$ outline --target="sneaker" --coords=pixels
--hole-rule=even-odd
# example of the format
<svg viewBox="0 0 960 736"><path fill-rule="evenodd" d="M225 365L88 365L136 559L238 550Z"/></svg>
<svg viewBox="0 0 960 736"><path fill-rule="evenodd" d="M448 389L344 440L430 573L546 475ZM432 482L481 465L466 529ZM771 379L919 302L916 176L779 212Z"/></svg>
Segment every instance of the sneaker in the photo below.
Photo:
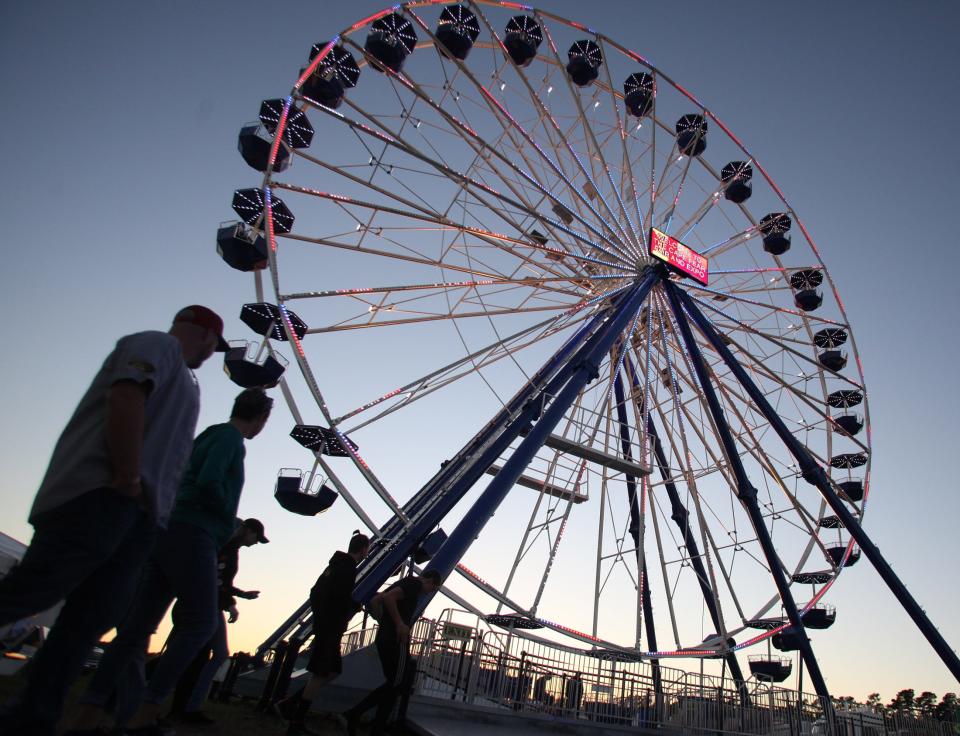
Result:
<svg viewBox="0 0 960 736"><path fill-rule="evenodd" d="M201 726L211 726L216 724L216 720L212 718L203 712L204 711L185 711L178 715L177 719L180 723Z"/></svg>

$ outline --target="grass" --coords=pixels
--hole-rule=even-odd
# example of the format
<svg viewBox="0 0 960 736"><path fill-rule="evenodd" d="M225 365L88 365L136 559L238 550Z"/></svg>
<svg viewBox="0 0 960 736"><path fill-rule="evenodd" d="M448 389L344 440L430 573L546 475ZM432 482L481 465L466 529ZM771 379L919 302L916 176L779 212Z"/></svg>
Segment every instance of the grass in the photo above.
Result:
<svg viewBox="0 0 960 736"><path fill-rule="evenodd" d="M279 717L256 711L254 700L234 698L228 703L209 701L204 705L204 713L217 720L215 726L196 726L176 724L176 733L180 736L208 736L212 734L242 734L252 736L284 736L286 732L286 725ZM307 720L307 727L321 736L343 736L344 732L337 724L316 714L311 714ZM19 673L12 676L0 677L0 701L4 702L15 695L23 687L24 677ZM71 710L71 703L75 703L86 687L88 675L80 678L71 689L66 710L68 723Z"/></svg>

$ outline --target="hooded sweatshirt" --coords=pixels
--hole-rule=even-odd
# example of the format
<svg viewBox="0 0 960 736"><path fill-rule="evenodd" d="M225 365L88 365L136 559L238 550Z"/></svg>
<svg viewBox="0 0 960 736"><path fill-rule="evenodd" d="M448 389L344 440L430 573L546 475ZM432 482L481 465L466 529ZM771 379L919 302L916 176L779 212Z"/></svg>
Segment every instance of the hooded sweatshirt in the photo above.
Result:
<svg viewBox="0 0 960 736"><path fill-rule="evenodd" d="M351 555L338 550L330 559L328 566L318 578L310 593L310 600L314 615L314 632L342 635L353 615L359 611L361 607L352 598L356 574L356 563Z"/></svg>

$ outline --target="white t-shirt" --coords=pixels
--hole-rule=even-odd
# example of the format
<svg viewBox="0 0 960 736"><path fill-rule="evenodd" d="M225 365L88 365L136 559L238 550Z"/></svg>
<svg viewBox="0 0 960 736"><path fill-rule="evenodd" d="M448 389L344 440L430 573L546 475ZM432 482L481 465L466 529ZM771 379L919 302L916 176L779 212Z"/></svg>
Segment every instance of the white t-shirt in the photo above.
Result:
<svg viewBox="0 0 960 736"><path fill-rule="evenodd" d="M184 363L179 340L165 332L146 331L121 338L95 377L60 436L30 513L31 520L91 490L108 485L114 479L105 433L108 391L116 382L127 381L148 385L140 471L141 483L148 509L161 527L166 525L192 445L199 409L199 389L192 371Z"/></svg>

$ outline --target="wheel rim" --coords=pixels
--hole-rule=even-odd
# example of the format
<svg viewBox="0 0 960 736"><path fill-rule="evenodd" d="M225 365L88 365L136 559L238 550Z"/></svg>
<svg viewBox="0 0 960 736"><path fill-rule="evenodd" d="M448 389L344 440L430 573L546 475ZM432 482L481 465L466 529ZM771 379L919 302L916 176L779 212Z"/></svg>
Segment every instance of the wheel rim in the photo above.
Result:
<svg viewBox="0 0 960 736"><path fill-rule="evenodd" d="M282 387L298 424L308 414L361 442L364 454L353 453L354 471L317 459L330 480L371 528L402 503L391 495L394 479L380 480L375 455L398 432L458 409L457 422L442 421L451 448L459 447L538 367L545 355L648 264L649 227L658 227L710 258L710 285L682 284L731 343L736 354L835 480L862 479L864 507L869 488L869 413L863 400L864 430L849 438L836 430L835 417L849 411L828 401L839 391L864 393L860 362L838 292L803 224L766 172L716 116L647 61L603 35L545 12L531 12L543 39L529 67L515 67L501 46L518 6L491 2L464 4L477 17L478 36L464 62L434 52L439 8L415 2L363 20L318 50L301 83L338 48L353 54L362 75L336 111L313 103L295 88L278 119L270 160L277 160L288 120L302 108L320 133L310 149L293 149L293 168L265 174L263 227L269 244L269 280L256 276L257 296L295 311L311 327L302 341L283 319L302 378L289 377ZM643 648L639 617L623 626L623 588L638 587L644 561L661 635L674 644L660 655L699 652L704 634L736 636L739 649L778 631L779 602L738 505L684 348L662 293L657 291L571 411L561 435L610 455L628 455L651 468L655 464L647 434L636 429L654 421L695 532L722 618L722 633L683 611L702 596L657 470L638 489L640 560L632 557L623 475L545 447L528 474L542 489L513 492L507 517L522 519L506 566L472 550L460 570L489 594L488 608L507 606L606 642ZM835 571L852 550L841 531L821 524L826 508L723 367L698 335L755 485L787 574ZM393 381L365 395L334 381L335 402L321 388L318 355L350 355L348 370L380 360ZM398 74L374 71L364 54L364 40L376 23L420 37ZM816 336L824 330L845 331L850 362L835 372L821 366ZM794 305L797 278L803 272L819 272L827 293L822 306L808 314ZM586 554L595 562L591 584L578 588L590 605L570 606L563 581ZM790 250L778 256L763 249L762 239L780 212L792 220ZM648 74L655 90L645 117L627 115L625 95L649 85L644 77L622 90L617 80ZM630 452L618 437L614 376L626 382ZM272 202L280 195L298 218L291 233L275 232ZM836 577L809 590L795 582L797 601L815 606ZM723 193L744 183L752 168L752 197L738 205ZM576 87L566 65L588 75L597 58L604 60L590 86ZM590 502L578 503L576 492L591 484ZM843 548L836 563L827 562L829 547ZM705 122L707 149L697 153ZM443 329L448 344L430 338ZM321 411L303 405L309 395ZM491 397L481 403L477 385Z"/></svg>

